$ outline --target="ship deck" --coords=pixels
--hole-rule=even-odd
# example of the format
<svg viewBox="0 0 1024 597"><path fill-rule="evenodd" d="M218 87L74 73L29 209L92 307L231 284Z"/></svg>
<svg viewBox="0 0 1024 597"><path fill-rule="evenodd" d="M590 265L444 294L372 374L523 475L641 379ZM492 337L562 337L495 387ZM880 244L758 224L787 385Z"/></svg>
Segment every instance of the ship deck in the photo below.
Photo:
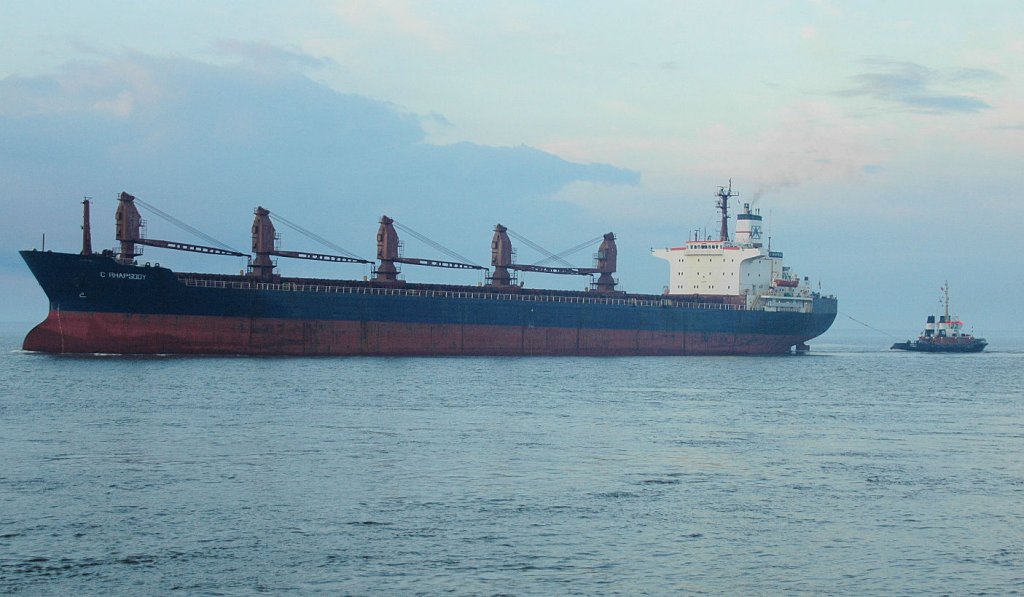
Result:
<svg viewBox="0 0 1024 597"><path fill-rule="evenodd" d="M725 295L714 296L704 295L662 295L585 292L547 289L505 288L402 283L398 284L351 280L329 280L298 278L283 278L278 282L262 282L241 276L227 276L211 274L178 273L177 280L189 287L244 289L268 291L293 292L332 293L462 299L614 305L626 305L644 307L670 307L715 310L748 310L741 297Z"/></svg>

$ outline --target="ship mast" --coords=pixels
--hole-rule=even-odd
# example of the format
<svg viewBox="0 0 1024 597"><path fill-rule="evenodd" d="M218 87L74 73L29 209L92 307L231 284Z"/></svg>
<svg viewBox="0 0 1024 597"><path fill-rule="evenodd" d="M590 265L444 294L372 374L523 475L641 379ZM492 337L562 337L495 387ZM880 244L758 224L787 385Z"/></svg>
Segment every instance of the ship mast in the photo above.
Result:
<svg viewBox="0 0 1024 597"><path fill-rule="evenodd" d="M943 293L944 311L945 321L950 322L949 301L949 295L948 280L944 282L944 285L941 289Z"/></svg>
<svg viewBox="0 0 1024 597"><path fill-rule="evenodd" d="M91 231L90 216L90 204L91 202L89 197L85 197L82 202L83 206L82 242L82 255L91 255L92 253Z"/></svg>
<svg viewBox="0 0 1024 597"><path fill-rule="evenodd" d="M717 206L721 211L721 219L720 240L726 243L729 239L728 220L728 201L730 197L738 196L738 193L734 193L731 188L731 180L730 178L728 187L720 186L717 195L718 199Z"/></svg>

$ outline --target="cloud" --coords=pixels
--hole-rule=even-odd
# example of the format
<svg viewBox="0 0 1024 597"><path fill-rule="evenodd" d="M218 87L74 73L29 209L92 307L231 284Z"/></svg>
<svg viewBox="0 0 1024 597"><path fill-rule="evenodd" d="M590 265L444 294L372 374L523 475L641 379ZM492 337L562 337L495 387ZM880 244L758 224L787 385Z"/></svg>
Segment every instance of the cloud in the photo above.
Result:
<svg viewBox="0 0 1024 597"><path fill-rule="evenodd" d="M892 123L869 123L863 119L851 118L833 103L819 99L784 107L772 114L773 126L754 131L738 129L721 122L703 131L700 138L701 156L689 165L696 172L716 172L720 181L733 178L744 197L741 201L755 203L765 196L784 197L786 201L798 201L801 194L793 190L808 185L857 184L869 172L863 168L865 164L884 165L890 160L892 150L887 144L876 142L895 133Z"/></svg>
<svg viewBox="0 0 1024 597"><path fill-rule="evenodd" d="M408 40L434 51L442 52L450 50L454 45L451 37L438 25L419 13L407 2L400 0L347 0L335 4L334 13L345 23L354 29L376 35L391 35Z"/></svg>
<svg viewBox="0 0 1024 597"><path fill-rule="evenodd" d="M239 59L244 63L258 66L263 69L276 68L286 69L303 68L319 68L336 64L332 59L324 57L315 57L294 48L284 48L264 42L254 42L238 40L221 40L214 45L214 49L223 55Z"/></svg>
<svg viewBox="0 0 1024 597"><path fill-rule="evenodd" d="M32 246L42 230L73 244L81 195L95 196L94 235L98 246L112 243L112 198L124 189L235 247L246 247L252 209L260 204L364 255L372 255L377 220L383 212L468 254L487 255L492 225L514 213L528 216L538 239L580 216L584 208L551 198L563 187L578 182L636 186L639 173L605 164L576 163L529 146L496 147L464 142L446 146L425 143L424 124L446 125L443 114L413 114L390 103L337 91L306 77L300 69L317 64L289 50L244 44L231 47L251 58L262 55L280 57L269 68L258 68L258 60L227 66L127 52L98 61L70 63L53 75L0 79L0 174L8 196L23 198L5 214L5 234L0 235L0 267L17 267L15 249ZM182 233L153 221L150 237L189 241ZM298 246L294 235L283 240L285 248L315 250L319 247ZM191 257L175 254L175 264ZM302 267L288 263L290 273Z"/></svg>
<svg viewBox="0 0 1024 597"><path fill-rule="evenodd" d="M981 98L978 89L1004 80L1003 76L989 69L971 68L961 68L934 70L919 64L885 59L873 59L865 62L874 69L852 77L855 87L835 92L836 96L849 97L865 96L884 102L899 104L913 111L935 114L958 113L973 113L992 108L990 104Z"/></svg>

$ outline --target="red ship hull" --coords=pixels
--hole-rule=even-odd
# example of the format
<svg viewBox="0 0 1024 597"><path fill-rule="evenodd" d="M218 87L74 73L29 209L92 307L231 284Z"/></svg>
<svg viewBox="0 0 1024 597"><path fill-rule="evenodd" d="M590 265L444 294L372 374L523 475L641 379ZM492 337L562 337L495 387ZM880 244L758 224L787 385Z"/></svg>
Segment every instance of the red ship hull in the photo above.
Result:
<svg viewBox="0 0 1024 597"><path fill-rule="evenodd" d="M591 356L668 355L745 355L784 354L807 335L750 334L543 327L523 326L511 331L508 326L398 323L394 322L309 320L208 316L72 312L54 311L25 337L24 350L52 353L301 355L469 355L520 356L569 355Z"/></svg>

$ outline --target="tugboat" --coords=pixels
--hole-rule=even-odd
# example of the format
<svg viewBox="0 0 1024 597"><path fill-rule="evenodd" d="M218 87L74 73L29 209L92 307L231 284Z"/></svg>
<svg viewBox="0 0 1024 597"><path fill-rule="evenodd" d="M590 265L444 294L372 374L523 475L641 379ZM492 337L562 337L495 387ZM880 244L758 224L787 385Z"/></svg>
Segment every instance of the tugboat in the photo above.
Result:
<svg viewBox="0 0 1024 597"><path fill-rule="evenodd" d="M923 332L916 341L910 341L893 344L890 349L923 352L953 352L957 353L982 352L987 345L986 340L961 331L964 323L958 316L950 316L949 303L949 289L947 281L942 288L944 308L944 314L940 316L937 323L935 315L929 315Z"/></svg>

